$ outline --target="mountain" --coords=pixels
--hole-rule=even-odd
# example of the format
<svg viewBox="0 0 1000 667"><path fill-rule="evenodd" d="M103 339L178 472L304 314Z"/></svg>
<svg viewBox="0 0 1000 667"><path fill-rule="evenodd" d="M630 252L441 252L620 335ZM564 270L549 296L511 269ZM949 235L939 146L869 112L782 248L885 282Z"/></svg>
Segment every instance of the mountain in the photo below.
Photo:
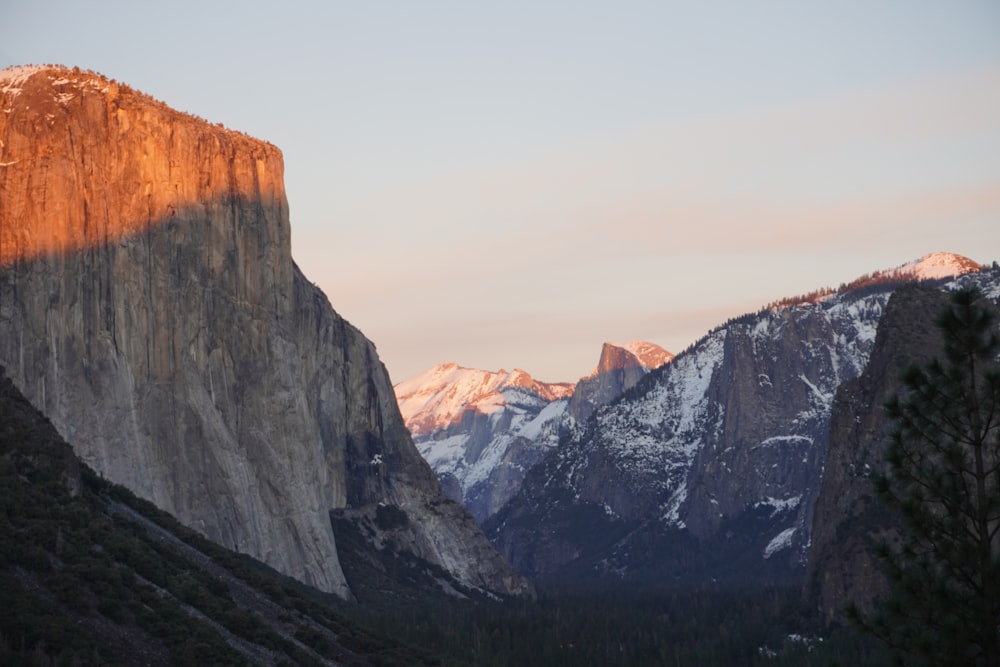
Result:
<svg viewBox="0 0 1000 667"><path fill-rule="evenodd" d="M931 280L947 278L971 272L978 271L984 267L973 260L953 253L939 252L929 254L923 257L889 270L872 274L876 278L886 277L897 280Z"/></svg>
<svg viewBox="0 0 1000 667"><path fill-rule="evenodd" d="M813 518L813 546L809 559L810 596L823 611L824 620L831 621L860 589L870 596L885 588L872 550L873 542L863 530L845 532L843 528L850 520L867 527L887 526L890 522L887 512L875 495L870 480L870 475L885 471L880 443L888 442L889 426L882 406L899 387L898 376L909 363L933 356L940 347L940 338L927 314L939 312L947 303L946 294L934 288L915 286L898 289L889 301L869 361L862 375L838 387L832 407L830 448Z"/></svg>
<svg viewBox="0 0 1000 667"><path fill-rule="evenodd" d="M804 303L816 303L839 293L857 289L874 287L879 285L896 286L906 282L942 279L980 270L985 267L964 256L946 252L935 252L893 268L875 271L841 284L838 288L823 288L808 294L785 298L767 305L766 309L770 309Z"/></svg>
<svg viewBox="0 0 1000 667"><path fill-rule="evenodd" d="M674 355L655 344L643 341L635 341L622 345L604 342L598 365L590 375L580 379L576 386L567 409L568 414L576 424L582 424L598 408L608 403L636 384L649 371L670 362Z"/></svg>
<svg viewBox="0 0 1000 667"><path fill-rule="evenodd" d="M464 504L478 521L482 522L499 510L518 490L526 472L543 457L577 421L585 419L597 405L602 405L633 385L652 368L668 361L672 355L653 343L634 342L624 345L604 344L597 369L576 384L539 382L522 370L494 372L463 368L455 364L439 365L396 385L395 389L401 412L419 450L438 476L449 497Z"/></svg>
<svg viewBox="0 0 1000 667"><path fill-rule="evenodd" d="M462 585L508 594L528 593L529 587L493 550L464 508L446 500L434 475L414 447L396 405L390 380L371 342L335 312L322 292L304 277L291 258L289 208L284 192L282 155L276 147L178 111L101 75L58 67L20 67L0 72L0 362L26 397L44 412L84 462L106 479L123 485L219 544L253 556L309 585L348 598L354 593L342 567L335 526L356 525L376 549L405 552L449 573ZM394 522L377 521L384 507L395 508Z"/></svg>
<svg viewBox="0 0 1000 667"><path fill-rule="evenodd" d="M918 274L901 270L888 279L882 274L735 318L719 327L605 407L529 472L518 494L484 526L493 541L520 571L539 577L667 577L689 582L732 578L740 580L802 577L809 552L815 501L821 485L829 441L833 399L839 387L864 372L891 292ZM979 266L953 255L954 275Z"/></svg>
<svg viewBox="0 0 1000 667"><path fill-rule="evenodd" d="M558 441L560 423L573 387L568 383L549 384L537 381L521 370L490 372L444 363L396 385L395 390L402 415L413 435L416 446L438 476L448 496L464 504L479 522L499 508L517 489L525 471Z"/></svg>
<svg viewBox="0 0 1000 667"><path fill-rule="evenodd" d="M812 545L809 555L806 590L821 619L828 624L844 620L841 615L846 604L853 601L869 612L874 598L886 589L887 584L874 554L874 544L883 539L891 540L898 524L874 492L872 481L873 475L889 472L883 456L892 427L883 408L887 400L899 391L901 371L912 365L923 365L942 354L941 333L933 320L949 303L946 292L926 285L910 285L894 292L883 316L869 361L862 375L841 385L837 390L832 408L830 445L813 518ZM978 287L986 297L983 305L993 304L995 318L1000 318L1000 270L994 269L966 275L955 284Z"/></svg>
<svg viewBox="0 0 1000 667"><path fill-rule="evenodd" d="M535 380L523 370L515 369L512 373L502 370L495 372L464 368L451 362L433 367L422 373L397 384L394 388L401 413L407 426L415 437L440 431L463 419L466 412L474 411L486 414L494 413L504 405L504 392L515 391L530 393L549 403L572 394L573 386L567 383L546 383Z"/></svg>

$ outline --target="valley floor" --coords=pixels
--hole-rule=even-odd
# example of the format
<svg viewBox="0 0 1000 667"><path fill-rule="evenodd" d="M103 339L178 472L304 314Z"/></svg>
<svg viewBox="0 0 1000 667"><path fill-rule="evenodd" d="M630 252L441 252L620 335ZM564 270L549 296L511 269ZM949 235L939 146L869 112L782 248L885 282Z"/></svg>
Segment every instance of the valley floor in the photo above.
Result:
<svg viewBox="0 0 1000 667"><path fill-rule="evenodd" d="M425 606L364 611L358 620L377 634L395 637L441 658L443 664L487 666L683 665L718 666L747 665L787 666L884 665L890 658L877 642L846 627L820 637L809 631L799 586L777 586L743 591L732 588L686 590L616 589L582 591L558 590L543 591L536 602L512 602L475 605L444 601Z"/></svg>

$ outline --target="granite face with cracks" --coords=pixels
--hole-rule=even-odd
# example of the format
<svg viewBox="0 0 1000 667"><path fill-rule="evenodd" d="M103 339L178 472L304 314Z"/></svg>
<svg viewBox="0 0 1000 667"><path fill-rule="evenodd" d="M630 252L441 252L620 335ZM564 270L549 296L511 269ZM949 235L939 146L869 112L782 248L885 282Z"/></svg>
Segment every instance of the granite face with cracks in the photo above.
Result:
<svg viewBox="0 0 1000 667"><path fill-rule="evenodd" d="M415 541L415 554L445 568L462 583L506 594L524 593L528 587L491 548L473 522L444 519L430 511L443 497L435 477L414 448L396 405L391 383L372 343L335 312L322 292L302 275L291 259L289 211L284 192L282 155L276 147L177 111L99 75L61 68L17 68L0 73L0 340L0 362L18 387L48 416L84 461L108 479L126 486L223 545L253 555L285 573L324 590L349 597L329 518L330 510L392 504L404 509L421 535Z"/></svg>

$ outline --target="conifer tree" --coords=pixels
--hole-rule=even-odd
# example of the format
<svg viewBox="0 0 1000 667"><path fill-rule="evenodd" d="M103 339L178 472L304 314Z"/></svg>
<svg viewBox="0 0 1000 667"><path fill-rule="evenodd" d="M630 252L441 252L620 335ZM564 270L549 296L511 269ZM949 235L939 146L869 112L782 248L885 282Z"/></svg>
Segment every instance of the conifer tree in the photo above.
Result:
<svg viewBox="0 0 1000 667"><path fill-rule="evenodd" d="M1000 619L1000 369L996 360L1000 347L994 328L992 312L980 304L981 294L974 288L954 292L949 305L936 320L943 339L944 362L935 359L922 367L912 367L903 373L901 391L885 405L894 426L886 452L887 473L875 479L876 492L901 519L898 539L880 544L878 553L890 585L890 592L871 615L864 617L855 607L848 613L866 629L887 642L907 664L1000 666L998 623Z"/></svg>

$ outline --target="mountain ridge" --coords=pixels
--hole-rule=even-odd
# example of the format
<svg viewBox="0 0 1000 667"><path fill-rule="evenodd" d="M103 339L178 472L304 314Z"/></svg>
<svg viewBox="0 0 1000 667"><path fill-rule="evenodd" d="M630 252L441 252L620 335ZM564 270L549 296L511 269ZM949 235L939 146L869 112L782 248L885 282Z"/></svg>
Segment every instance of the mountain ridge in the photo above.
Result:
<svg viewBox="0 0 1000 667"><path fill-rule="evenodd" d="M572 392L573 385L566 383L547 383L536 380L523 370L515 368L511 373L503 369L494 372L468 368L449 362L434 366L424 372L396 384L394 388L403 418L413 435L420 435L444 428L460 419L467 409L476 409L487 414L499 408L498 397L507 389L522 389L532 392L544 400L551 401L568 397Z"/></svg>
<svg viewBox="0 0 1000 667"><path fill-rule="evenodd" d="M890 280L877 280L815 300L764 308L719 325L669 363L602 408L527 474L519 492L483 526L493 541L520 571L536 577L671 576L717 579L745 568L770 577L802 577L810 541L811 517L826 454L832 398L838 386L862 373L886 302L898 284L907 283L897 274ZM956 262L955 273L964 274L970 265Z"/></svg>
<svg viewBox="0 0 1000 667"><path fill-rule="evenodd" d="M876 270L840 284L837 288L829 287L821 288L805 294L785 298L769 303L764 309L780 308L805 303L816 303L824 299L847 291L887 284L942 279L982 270L986 266L966 257L952 252L936 251L892 268Z"/></svg>

